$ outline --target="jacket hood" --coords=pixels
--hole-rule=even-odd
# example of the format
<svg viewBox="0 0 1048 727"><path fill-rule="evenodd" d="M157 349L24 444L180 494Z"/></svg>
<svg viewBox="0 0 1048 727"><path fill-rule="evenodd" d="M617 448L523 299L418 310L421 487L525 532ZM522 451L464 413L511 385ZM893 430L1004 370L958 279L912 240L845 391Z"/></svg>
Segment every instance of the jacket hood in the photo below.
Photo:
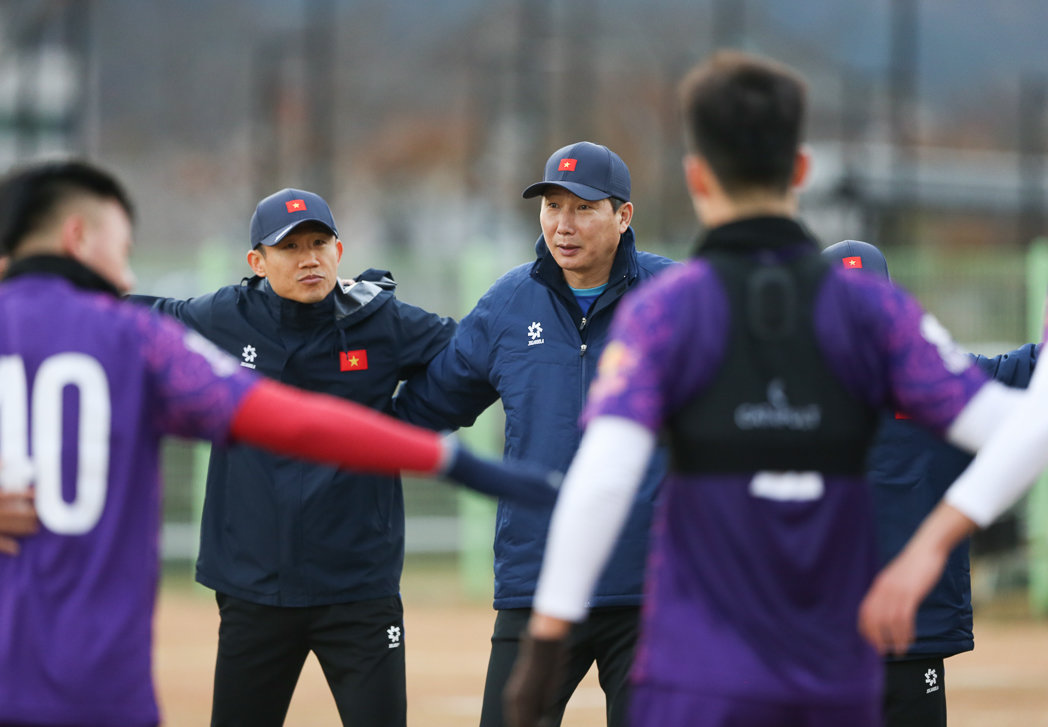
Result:
<svg viewBox="0 0 1048 727"><path fill-rule="evenodd" d="M325 318L329 309L333 308L335 320L341 325L367 317L391 299L396 286L392 274L388 271L369 268L358 275L347 283L341 278L329 296L319 303L311 304L300 303L283 298L275 294L266 278L257 275L244 278L241 282L241 288L267 294L279 313L284 315L291 313L296 316L309 315L314 311Z"/></svg>

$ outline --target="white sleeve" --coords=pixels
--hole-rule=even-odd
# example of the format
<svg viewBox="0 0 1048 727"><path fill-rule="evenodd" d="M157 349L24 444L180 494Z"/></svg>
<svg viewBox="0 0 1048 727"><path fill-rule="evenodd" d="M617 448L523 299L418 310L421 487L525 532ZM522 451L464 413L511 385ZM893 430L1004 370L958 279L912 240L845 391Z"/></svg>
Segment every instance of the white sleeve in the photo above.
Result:
<svg viewBox="0 0 1048 727"><path fill-rule="evenodd" d="M618 538L655 447L656 438L652 431L629 419L602 415L590 423L564 481L553 513L547 545L534 601L534 611L571 621L580 621L586 616L588 600Z"/></svg>
<svg viewBox="0 0 1048 727"><path fill-rule="evenodd" d="M1006 386L997 381L992 380L981 387L955 419L945 433L946 442L971 452L977 451L995 435L1004 421L1014 412L1025 394L1023 390Z"/></svg>
<svg viewBox="0 0 1048 727"><path fill-rule="evenodd" d="M945 494L945 500L981 527L987 526L1018 500L1032 485L1036 477L1048 464L1048 365L1036 368L1028 389L1019 393L1018 401L969 466Z"/></svg>

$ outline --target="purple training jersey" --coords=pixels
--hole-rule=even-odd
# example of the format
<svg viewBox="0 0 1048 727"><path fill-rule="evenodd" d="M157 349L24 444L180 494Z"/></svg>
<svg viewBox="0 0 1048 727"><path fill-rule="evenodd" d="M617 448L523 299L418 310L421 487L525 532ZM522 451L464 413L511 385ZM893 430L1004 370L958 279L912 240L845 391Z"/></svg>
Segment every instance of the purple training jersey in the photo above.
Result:
<svg viewBox="0 0 1048 727"><path fill-rule="evenodd" d="M163 433L223 440L241 399L257 379L202 338L169 319L101 293L85 292L58 275L24 274L0 285L0 482L9 488L32 483L42 532L25 540L17 557L0 556L0 723L47 725L154 725L159 720L151 674L152 619L158 576L158 535L160 511L158 444Z"/></svg>
<svg viewBox="0 0 1048 727"><path fill-rule="evenodd" d="M871 701L879 695L881 660L856 630L857 610L876 569L872 502L862 477L766 472L723 475L672 474L663 485L654 527L641 638L633 671L634 682L659 688L721 697L819 707ZM846 275L834 269L825 279L814 306L814 329L826 364L850 393L872 406L893 408L942 433L986 380L940 326L905 292L873 277ZM625 417L657 432L674 412L710 384L726 354L730 304L711 266L700 260L670 271L623 302L584 415L587 420L602 415ZM788 415L788 392L770 391L766 402L741 402L735 416Z"/></svg>

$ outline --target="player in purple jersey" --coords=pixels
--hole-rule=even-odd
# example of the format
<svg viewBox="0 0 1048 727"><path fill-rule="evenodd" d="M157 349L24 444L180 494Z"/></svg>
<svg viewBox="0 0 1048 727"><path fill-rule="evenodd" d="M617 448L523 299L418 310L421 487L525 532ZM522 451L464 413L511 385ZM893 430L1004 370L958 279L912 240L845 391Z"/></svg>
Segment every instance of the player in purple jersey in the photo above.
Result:
<svg viewBox="0 0 1048 727"><path fill-rule="evenodd" d="M987 436L987 413L1004 411L1014 400L1005 387L989 381L908 294L872 277L848 275L825 261L810 233L796 220L797 192L810 164L800 145L805 102L804 83L788 69L753 56L723 52L694 71L682 84L688 152L684 159L685 180L696 211L707 230L691 261L628 297L618 314L583 416L587 429L555 509L529 633L505 697L512 727L537 726L556 686L556 667L569 626L585 616L589 596L656 440L663 432L671 450L670 474L662 486L650 549L641 636L632 672L632 726L767 727L875 727L880 724L881 659L855 628L858 605L876 569L872 504L864 476L865 458L880 408L897 408L954 443L973 448Z"/></svg>
<svg viewBox="0 0 1048 727"><path fill-rule="evenodd" d="M33 534L38 530L38 522L35 511L31 504L33 495L30 490L19 492L7 492L0 489L0 554L16 555L19 550L17 537ZM0 254L0 278L2 278L9 262L9 256Z"/></svg>
<svg viewBox="0 0 1048 727"><path fill-rule="evenodd" d="M242 442L339 466L388 473L404 469L445 476L501 496L519 495L547 507L555 492L539 476L476 459L441 436L393 420L369 408L262 379L172 319L117 299L134 282L128 261L132 239L131 204L119 183L105 172L81 162L54 162L17 169L0 184L0 249L12 255L0 295L0 488L18 492L32 484L41 532L24 540L18 556L0 555L0 725L154 726L159 720L151 676L151 625L158 575L159 484L158 443L163 434Z"/></svg>

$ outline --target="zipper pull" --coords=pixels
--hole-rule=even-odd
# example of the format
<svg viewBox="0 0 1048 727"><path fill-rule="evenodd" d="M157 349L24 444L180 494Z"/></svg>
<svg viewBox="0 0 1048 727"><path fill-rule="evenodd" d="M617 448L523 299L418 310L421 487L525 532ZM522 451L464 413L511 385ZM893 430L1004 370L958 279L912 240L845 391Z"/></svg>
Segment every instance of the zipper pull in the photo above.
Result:
<svg viewBox="0 0 1048 727"><path fill-rule="evenodd" d="M579 330L580 332L584 330L588 322L586 317L582 317L581 321L579 325Z"/></svg>
<svg viewBox="0 0 1048 727"><path fill-rule="evenodd" d="M583 343L580 347L580 357L584 356L587 350L587 344Z"/></svg>

